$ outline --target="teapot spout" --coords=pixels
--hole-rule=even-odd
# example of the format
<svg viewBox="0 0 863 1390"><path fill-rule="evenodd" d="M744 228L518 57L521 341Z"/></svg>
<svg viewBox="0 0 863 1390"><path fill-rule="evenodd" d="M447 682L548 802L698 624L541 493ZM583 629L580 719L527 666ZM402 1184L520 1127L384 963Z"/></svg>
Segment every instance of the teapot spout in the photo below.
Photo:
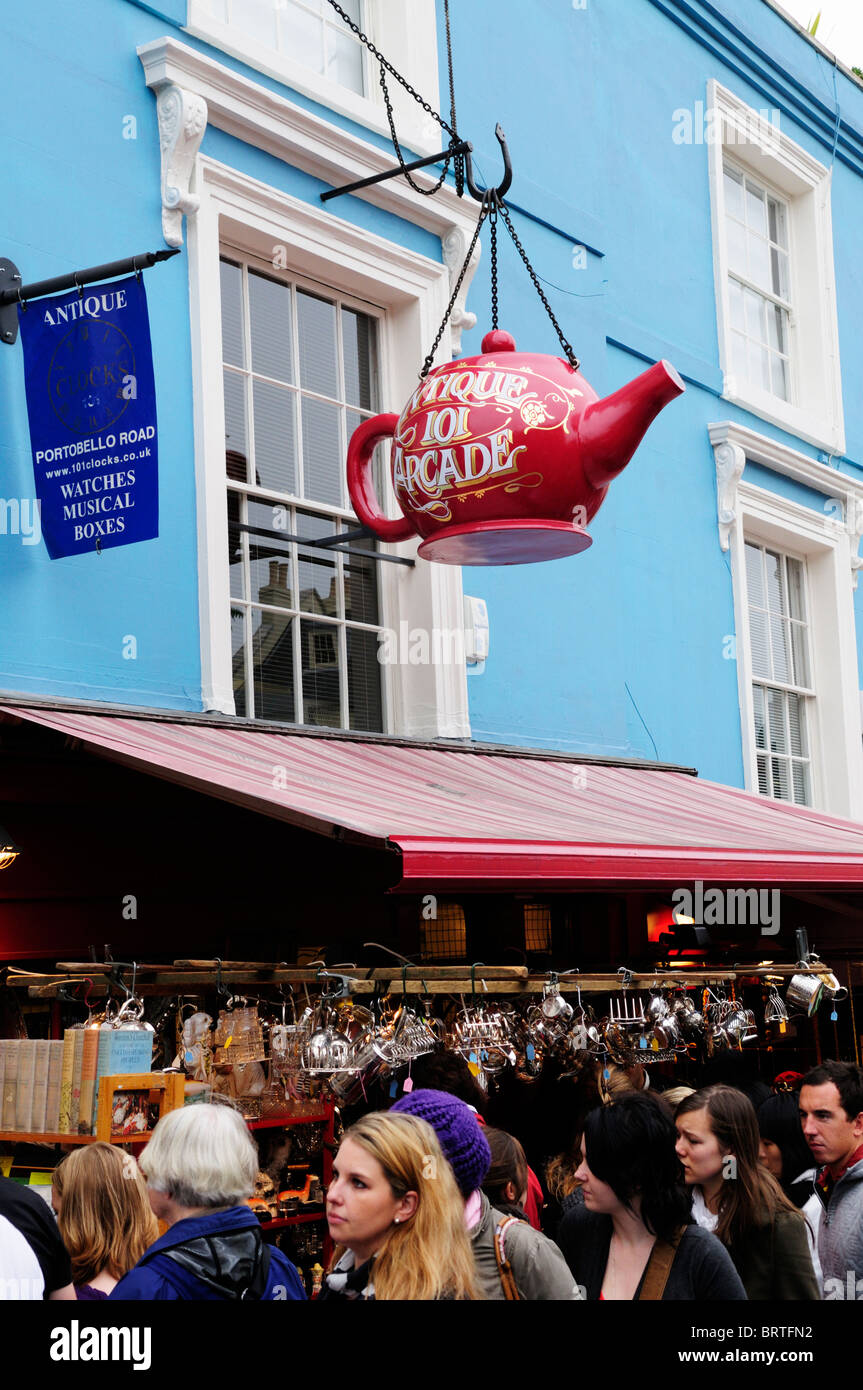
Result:
<svg viewBox="0 0 863 1390"><path fill-rule="evenodd" d="M579 437L582 448L582 462L587 479L597 489L605 489L629 462L652 421L664 406L686 389L680 377L670 362L662 360L608 397L595 401L586 408L580 422Z"/></svg>

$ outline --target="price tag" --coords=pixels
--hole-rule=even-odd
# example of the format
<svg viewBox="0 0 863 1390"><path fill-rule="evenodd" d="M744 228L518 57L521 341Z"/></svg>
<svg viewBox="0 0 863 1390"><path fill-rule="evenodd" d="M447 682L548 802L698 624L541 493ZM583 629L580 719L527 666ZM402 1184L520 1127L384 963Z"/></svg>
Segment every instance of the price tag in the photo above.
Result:
<svg viewBox="0 0 863 1390"><path fill-rule="evenodd" d="M414 1084L411 1077L407 1076L403 1083L403 1092L406 1094L410 1093L413 1089Z"/></svg>
<svg viewBox="0 0 863 1390"><path fill-rule="evenodd" d="M526 1059L530 1062L534 1061L536 1055L534 1046L532 1043L528 1043L525 1050Z"/></svg>
<svg viewBox="0 0 863 1390"><path fill-rule="evenodd" d="M835 1008L831 1011L830 1020L835 1023L838 1019L838 1014Z"/></svg>
<svg viewBox="0 0 863 1390"><path fill-rule="evenodd" d="M0 1176L9 1178L12 1166L13 1155L8 1155L4 1156L0 1156Z"/></svg>

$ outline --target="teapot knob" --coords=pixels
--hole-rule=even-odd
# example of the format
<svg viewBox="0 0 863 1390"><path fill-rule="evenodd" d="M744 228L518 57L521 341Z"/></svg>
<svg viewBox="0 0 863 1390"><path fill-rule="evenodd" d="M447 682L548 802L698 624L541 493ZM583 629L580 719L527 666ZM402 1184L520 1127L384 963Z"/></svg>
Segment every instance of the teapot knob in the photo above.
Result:
<svg viewBox="0 0 863 1390"><path fill-rule="evenodd" d="M482 340L482 354L516 351L515 341L512 335L504 330L495 329L485 334Z"/></svg>

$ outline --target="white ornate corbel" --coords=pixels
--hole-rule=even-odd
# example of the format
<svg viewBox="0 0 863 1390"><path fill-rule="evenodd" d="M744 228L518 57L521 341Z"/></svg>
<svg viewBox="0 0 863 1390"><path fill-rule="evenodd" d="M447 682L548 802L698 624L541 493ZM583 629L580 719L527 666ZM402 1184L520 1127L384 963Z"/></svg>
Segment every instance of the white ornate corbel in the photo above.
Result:
<svg viewBox="0 0 863 1390"><path fill-rule="evenodd" d="M450 319L452 354L457 357L461 350L461 334L464 329L471 330L477 323L476 315L464 308L469 287L481 257L481 244L478 239L465 272ZM452 225L442 238L443 259L449 273L450 295L454 289L463 265L469 244L467 232L461 226Z"/></svg>
<svg viewBox="0 0 863 1390"><path fill-rule="evenodd" d="M859 572L863 565L863 558L859 554L860 543L863 538L863 500L852 494L847 494L844 499L844 523L849 536L850 554L850 560L852 575L852 588L857 589Z"/></svg>
<svg viewBox="0 0 863 1390"><path fill-rule="evenodd" d="M717 509L720 544L723 551L729 551L731 531L737 517L737 488L746 464L746 455L742 446L725 441L714 445L714 453L717 482Z"/></svg>
<svg viewBox="0 0 863 1390"><path fill-rule="evenodd" d="M161 153L162 224L164 240L171 246L180 247L183 243L182 216L196 213L200 199L189 191L197 154L207 123L207 106L203 98L169 82L157 91L157 112Z"/></svg>

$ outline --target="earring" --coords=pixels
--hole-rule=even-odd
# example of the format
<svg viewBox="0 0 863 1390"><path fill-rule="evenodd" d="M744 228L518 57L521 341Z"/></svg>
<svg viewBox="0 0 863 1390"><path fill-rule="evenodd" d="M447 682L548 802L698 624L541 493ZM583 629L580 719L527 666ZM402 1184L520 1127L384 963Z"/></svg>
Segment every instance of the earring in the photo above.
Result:
<svg viewBox="0 0 863 1390"><path fill-rule="evenodd" d="M396 1218L398 1217L394 1218L394 1224L400 1224L400 1218Z"/></svg>

